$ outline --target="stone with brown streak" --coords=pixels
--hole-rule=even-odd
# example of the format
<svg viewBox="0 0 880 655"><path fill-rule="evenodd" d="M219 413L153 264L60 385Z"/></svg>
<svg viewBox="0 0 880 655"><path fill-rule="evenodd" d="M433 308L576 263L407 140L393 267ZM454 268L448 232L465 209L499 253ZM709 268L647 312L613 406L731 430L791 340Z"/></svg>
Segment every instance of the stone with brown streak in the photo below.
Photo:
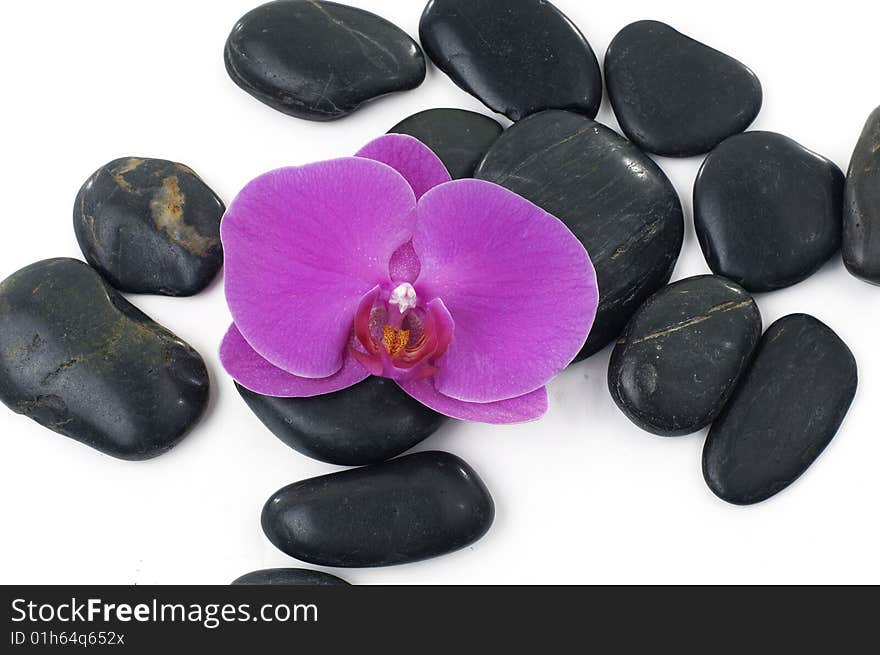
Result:
<svg viewBox="0 0 880 655"><path fill-rule="evenodd" d="M226 208L218 197L188 166L161 159L128 157L115 160L97 170L84 184L76 199L73 215L75 232L85 258L118 290L135 293L151 293L173 296L190 296L204 289L218 273L223 261L219 230L220 220Z"/></svg>

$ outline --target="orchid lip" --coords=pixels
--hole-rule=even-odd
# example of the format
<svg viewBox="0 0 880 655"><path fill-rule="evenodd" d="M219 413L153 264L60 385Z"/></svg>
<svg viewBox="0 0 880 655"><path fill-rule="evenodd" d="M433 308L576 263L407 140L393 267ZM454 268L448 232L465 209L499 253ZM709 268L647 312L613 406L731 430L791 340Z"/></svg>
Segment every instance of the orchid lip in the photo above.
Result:
<svg viewBox="0 0 880 655"><path fill-rule="evenodd" d="M371 374L386 377L400 381L421 379L432 375L438 371L437 360L443 356L451 343L454 326L451 317L440 299L434 299L422 307L415 289L408 282L397 286L386 296L378 285L363 297L356 310L353 329L355 337L361 348L352 348L351 353Z"/></svg>

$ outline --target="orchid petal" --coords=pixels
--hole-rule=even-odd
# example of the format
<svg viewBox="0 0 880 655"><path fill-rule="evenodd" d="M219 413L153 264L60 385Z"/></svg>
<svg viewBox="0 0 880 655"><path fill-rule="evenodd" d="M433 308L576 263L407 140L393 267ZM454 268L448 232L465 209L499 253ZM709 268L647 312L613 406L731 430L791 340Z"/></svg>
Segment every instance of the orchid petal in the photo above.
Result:
<svg viewBox="0 0 880 655"><path fill-rule="evenodd" d="M400 134L388 134L374 140L362 148L356 156L370 159L381 162L397 170L411 186L418 199L431 188L452 180L445 166L433 151L416 138Z"/></svg>
<svg viewBox="0 0 880 655"><path fill-rule="evenodd" d="M491 402L521 396L543 386L573 360L585 342L596 314L598 294L594 268L583 246L561 221L519 196L493 183L469 179L447 183L432 190L419 201L413 244L422 268L415 286L421 298L441 297L456 323L454 340L440 363L435 383L439 393L468 402Z"/></svg>
<svg viewBox="0 0 880 655"><path fill-rule="evenodd" d="M244 188L226 212L221 227L226 269L226 296L235 324L249 344L265 359L277 367L301 377L325 378L341 369L356 306L365 293L378 284L388 281L388 268L392 254L411 237L416 197L404 179L388 166L367 159L354 157L273 171L254 180Z"/></svg>
<svg viewBox="0 0 880 655"><path fill-rule="evenodd" d="M474 403L453 399L438 392L435 388L433 380L429 378L412 381L398 382L399 386L408 394L431 409L450 417L462 420L494 424L506 424L526 422L536 420L546 413L548 406L547 389L543 387L521 396L500 401L485 403Z"/></svg>
<svg viewBox="0 0 880 655"><path fill-rule="evenodd" d="M342 368L333 375L323 378L305 378L293 375L274 366L253 350L236 327L232 325L223 339L220 350L221 362L229 375L242 386L256 393L277 397L309 397L338 391L354 385L368 377L369 373L349 352L344 356Z"/></svg>

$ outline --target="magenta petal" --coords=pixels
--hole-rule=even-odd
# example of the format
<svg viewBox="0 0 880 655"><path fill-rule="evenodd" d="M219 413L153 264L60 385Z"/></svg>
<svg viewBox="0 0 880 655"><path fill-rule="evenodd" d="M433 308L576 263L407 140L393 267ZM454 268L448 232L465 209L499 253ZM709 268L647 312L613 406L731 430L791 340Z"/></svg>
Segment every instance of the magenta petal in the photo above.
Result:
<svg viewBox="0 0 880 655"><path fill-rule="evenodd" d="M548 407L548 400L546 388L542 387L525 395L495 402L483 403L474 403L453 399L436 391L433 380L429 378L407 382L398 382L399 386L408 394L431 409L450 417L462 420L494 424L508 424L532 421L544 416Z"/></svg>
<svg viewBox="0 0 880 655"><path fill-rule="evenodd" d="M351 386L367 378L369 374L348 351L344 357L342 367L336 374L323 378L305 378L293 375L274 366L258 354L245 340L235 325L232 325L223 339L220 350L221 361L228 374L242 386L256 393L278 397L309 397L334 392Z"/></svg>
<svg viewBox="0 0 880 655"><path fill-rule="evenodd" d="M226 297L235 323L250 345L264 358L281 369L304 377L321 378L334 374L342 367L343 356L351 330L355 307L364 294L377 285L388 281L390 256L411 237L416 197L404 179L391 168L368 159L352 157L270 172L247 184L226 212L221 227L226 269Z"/></svg>
<svg viewBox="0 0 880 655"><path fill-rule="evenodd" d="M570 363L583 346L596 314L598 294L594 268L583 246L562 222L521 197L497 185L478 180L460 180L434 188L419 203L413 245L422 266L416 285L420 297L441 297L455 321L454 341L438 364L440 370L434 381L441 394L469 402L491 402L524 395L541 387Z"/></svg>
<svg viewBox="0 0 880 655"><path fill-rule="evenodd" d="M398 134L390 134L375 139L360 150L356 156L378 161L390 166L399 172L410 184L418 199L431 188L451 180L449 173L437 155L420 141L411 136Z"/></svg>

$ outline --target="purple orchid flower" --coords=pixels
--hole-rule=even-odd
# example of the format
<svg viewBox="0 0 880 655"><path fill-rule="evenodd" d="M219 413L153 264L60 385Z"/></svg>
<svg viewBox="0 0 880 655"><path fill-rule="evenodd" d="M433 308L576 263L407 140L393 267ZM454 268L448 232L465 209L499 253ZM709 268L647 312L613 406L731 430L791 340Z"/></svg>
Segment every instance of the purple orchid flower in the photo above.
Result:
<svg viewBox="0 0 880 655"><path fill-rule="evenodd" d="M220 226L226 265L225 293L234 321L221 346L221 360L228 373L241 385L260 394L282 397L308 397L345 389L374 374L394 379L405 392L432 409L455 418L490 423L512 423L538 419L547 409L546 383L568 365L583 346L595 317L598 299L594 268L583 246L559 220L501 186L473 179L453 181L436 155L414 137L390 134L368 144L357 156L272 171L249 183L229 207Z"/></svg>

